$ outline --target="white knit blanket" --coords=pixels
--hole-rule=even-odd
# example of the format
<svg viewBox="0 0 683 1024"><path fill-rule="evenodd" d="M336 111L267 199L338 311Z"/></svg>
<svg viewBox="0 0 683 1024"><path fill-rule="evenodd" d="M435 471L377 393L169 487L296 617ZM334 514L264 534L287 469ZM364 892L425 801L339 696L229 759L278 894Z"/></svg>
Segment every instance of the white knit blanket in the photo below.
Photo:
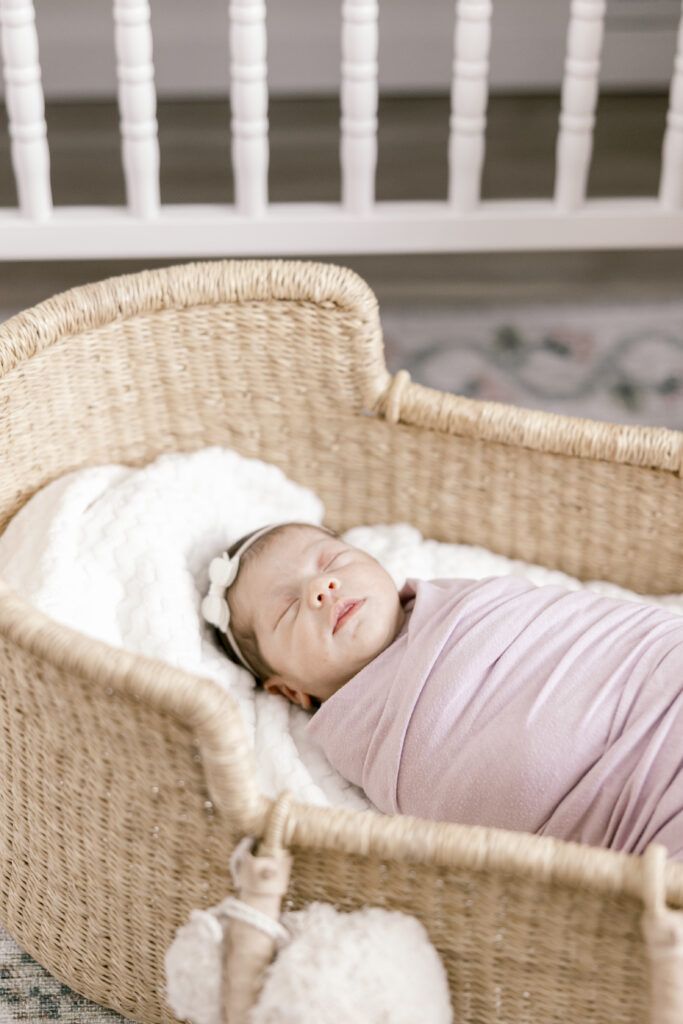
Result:
<svg viewBox="0 0 683 1024"><path fill-rule="evenodd" d="M199 606L208 584L207 567L211 558L243 534L265 523L294 519L320 523L325 516L321 501L310 491L295 484L273 466L215 447L190 454L165 455L141 470L118 466L95 467L68 474L36 494L12 521L0 539L0 576L53 619L108 643L163 660L199 676L210 677L235 697L255 752L260 785L269 797L288 787L301 801L361 808L370 806L364 795L335 772L305 732L307 713L255 686L249 674L226 659L201 617ZM345 535L348 541L369 551L386 567L399 587L407 576L426 578L453 576L476 578L499 574L523 575L537 583L560 582L574 589L583 585L563 574L497 556L483 549L424 540L417 530L405 524L356 527ZM643 600L613 585L597 583L586 585L602 593ZM683 595L651 599L683 613Z"/></svg>

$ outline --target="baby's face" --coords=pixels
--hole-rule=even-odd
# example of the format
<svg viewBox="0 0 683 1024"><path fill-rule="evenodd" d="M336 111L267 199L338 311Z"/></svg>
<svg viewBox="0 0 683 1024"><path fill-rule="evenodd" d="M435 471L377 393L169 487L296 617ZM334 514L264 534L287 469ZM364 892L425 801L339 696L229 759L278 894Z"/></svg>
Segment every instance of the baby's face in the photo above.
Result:
<svg viewBox="0 0 683 1024"><path fill-rule="evenodd" d="M310 707L310 696L325 701L392 642L403 624L404 614L397 589L392 579L374 558L333 536L314 529L294 528L277 535L258 557L245 564L231 592L231 603L242 621L249 622L254 630L261 654L275 674L275 681L266 681L267 689L279 690L304 707Z"/></svg>

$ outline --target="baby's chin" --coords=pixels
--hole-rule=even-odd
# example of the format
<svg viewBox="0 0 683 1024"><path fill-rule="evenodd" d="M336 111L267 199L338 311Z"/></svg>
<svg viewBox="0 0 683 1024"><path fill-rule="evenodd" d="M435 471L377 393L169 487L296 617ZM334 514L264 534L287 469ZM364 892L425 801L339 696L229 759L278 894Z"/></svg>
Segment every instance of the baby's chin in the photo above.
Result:
<svg viewBox="0 0 683 1024"><path fill-rule="evenodd" d="M329 680L320 687L315 688L325 693L318 698L323 702L336 693L369 665L393 643L402 627L404 617L402 609L399 605L400 614L395 622L393 622L383 630L381 635L375 637L372 643L365 637L365 651L349 662L348 668L339 681L335 682Z"/></svg>

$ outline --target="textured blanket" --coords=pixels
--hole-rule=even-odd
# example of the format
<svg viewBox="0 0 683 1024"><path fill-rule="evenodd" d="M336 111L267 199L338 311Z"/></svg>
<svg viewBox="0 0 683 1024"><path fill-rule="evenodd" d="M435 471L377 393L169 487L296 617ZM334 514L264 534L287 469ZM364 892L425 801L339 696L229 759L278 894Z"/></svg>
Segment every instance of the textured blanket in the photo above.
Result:
<svg viewBox="0 0 683 1024"><path fill-rule="evenodd" d="M439 820L512 829L641 854L650 842L664 843L673 857L683 858L683 618L663 609L551 585L539 587L512 576L478 580L409 581L403 592L407 619L396 641L323 704L313 717L308 730L343 774L363 788L380 809Z"/></svg>
<svg viewBox="0 0 683 1024"><path fill-rule="evenodd" d="M325 511L315 494L291 482L276 468L216 447L189 454L166 455L142 469L114 466L89 468L62 477L32 497L0 537L0 576L51 617L110 644L161 659L215 681L235 697L255 751L260 784L268 796L289 788L298 799L321 805L339 804L356 809L372 806L362 791L343 779L306 731L309 714L255 687L250 674L228 661L201 618L199 606L208 584L207 566L211 558L248 530L269 522L291 519L320 522ZM402 524L355 528L345 538L379 558L400 587L407 577L453 576L479 578L496 574L527 576L537 583L561 583L576 590L582 585L564 575L506 559L479 548L440 544L424 539L414 528ZM608 584L595 583L592 588L605 594L624 595L628 593ZM683 596L657 599L683 612Z"/></svg>

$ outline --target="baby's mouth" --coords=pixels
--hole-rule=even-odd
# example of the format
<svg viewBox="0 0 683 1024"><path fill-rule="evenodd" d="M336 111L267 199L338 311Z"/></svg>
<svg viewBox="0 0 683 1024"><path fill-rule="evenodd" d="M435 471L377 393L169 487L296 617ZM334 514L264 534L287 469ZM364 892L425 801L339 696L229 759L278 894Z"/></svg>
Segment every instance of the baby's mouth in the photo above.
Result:
<svg viewBox="0 0 683 1024"><path fill-rule="evenodd" d="M343 600L338 601L334 608L332 633L335 633L346 624L349 620L362 605L366 599L357 600L353 599Z"/></svg>

